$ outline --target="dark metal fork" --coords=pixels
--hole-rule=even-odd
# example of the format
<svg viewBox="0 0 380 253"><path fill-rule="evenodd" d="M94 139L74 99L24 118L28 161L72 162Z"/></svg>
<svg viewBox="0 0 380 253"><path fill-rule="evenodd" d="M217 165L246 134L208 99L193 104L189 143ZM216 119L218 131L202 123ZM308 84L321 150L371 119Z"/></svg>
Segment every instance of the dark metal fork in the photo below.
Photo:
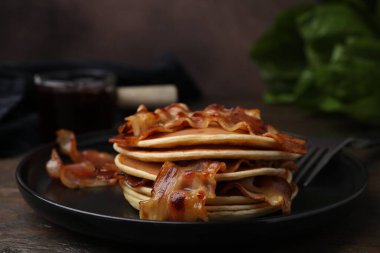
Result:
<svg viewBox="0 0 380 253"><path fill-rule="evenodd" d="M333 148L323 147L318 147L314 146L310 148L307 155L301 158L297 161L297 165L299 169L297 174L295 175L294 182L305 187L309 185L316 176L328 163L333 157L345 147L349 146L353 148L366 148L376 146L380 144L380 140L360 139L362 138L349 137L343 141Z"/></svg>

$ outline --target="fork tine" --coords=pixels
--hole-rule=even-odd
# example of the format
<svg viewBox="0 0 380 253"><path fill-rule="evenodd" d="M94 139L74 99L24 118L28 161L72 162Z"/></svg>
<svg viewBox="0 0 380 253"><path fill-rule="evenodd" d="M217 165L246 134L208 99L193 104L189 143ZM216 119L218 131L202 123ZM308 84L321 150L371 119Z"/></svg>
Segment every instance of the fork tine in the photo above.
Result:
<svg viewBox="0 0 380 253"><path fill-rule="evenodd" d="M318 149L318 148L314 146L310 148L309 149L307 155L304 156L299 159L296 163L299 168L301 168L305 163L306 162L310 159L310 157L314 155L314 154Z"/></svg>
<svg viewBox="0 0 380 253"><path fill-rule="evenodd" d="M308 185L319 172L331 159L331 158L346 146L354 140L354 138L350 138L346 139L337 146L334 149L327 153L326 154L323 158L316 166L304 181L303 186L308 186Z"/></svg>
<svg viewBox="0 0 380 253"><path fill-rule="evenodd" d="M328 150L328 148L326 148L316 147L310 155L307 155L305 160L300 162L299 164L300 172L295 179L294 182L297 183L301 180L313 166Z"/></svg>

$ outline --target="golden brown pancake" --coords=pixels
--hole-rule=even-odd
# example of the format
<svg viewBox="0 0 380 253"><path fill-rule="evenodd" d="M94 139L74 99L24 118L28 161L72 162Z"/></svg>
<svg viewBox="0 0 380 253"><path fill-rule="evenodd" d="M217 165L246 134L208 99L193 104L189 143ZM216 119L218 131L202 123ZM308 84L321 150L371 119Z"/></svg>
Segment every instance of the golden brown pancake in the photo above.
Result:
<svg viewBox="0 0 380 253"><path fill-rule="evenodd" d="M257 203L259 202L248 197L242 196L217 196L214 198L207 199L207 205L231 205L236 204L234 205L250 204ZM152 188L148 187L141 186L139 187L132 187L125 183L122 183L121 186L123 190L128 192L137 197L140 199L144 199L151 196L151 192Z"/></svg>
<svg viewBox="0 0 380 253"><path fill-rule="evenodd" d="M183 129L175 132L162 134L138 141L136 145L141 148L169 148L183 146L202 145L206 144L243 146L273 148L277 143L273 138L255 135L227 131L221 128L211 127L213 128L199 129Z"/></svg>
<svg viewBox="0 0 380 253"><path fill-rule="evenodd" d="M210 105L202 111L191 112L185 104L173 104L163 108L158 108L151 112L143 105L139 107L136 113L125 118L126 122L119 127L119 134L109 140L114 143L114 149L119 153L115 159L116 166L127 175L120 183L125 197L130 204L140 212L140 218L155 220L175 220L182 221L217 219L230 219L261 216L281 210L285 215L291 212L291 201L297 193L297 187L292 181L292 173L297 167L293 161L307 152L304 140L283 134L261 120L259 109L248 109L237 107L229 109L219 105Z"/></svg>
<svg viewBox="0 0 380 253"><path fill-rule="evenodd" d="M188 147L180 149L179 148L170 150L154 150L132 149L121 148L118 144L114 144L114 149L121 154L134 159L147 162L157 162L189 160L210 159L237 159L260 160L293 160L301 156L299 154L283 151L271 150L256 150L236 148L196 148L192 148Z"/></svg>
<svg viewBox="0 0 380 253"><path fill-rule="evenodd" d="M232 203L234 202L227 203L223 203L220 199L218 204L210 205L208 199L206 203L206 208L208 215L211 220L221 220L232 219L251 218L273 213L280 210L280 208L271 206L265 202L253 203ZM132 189L128 187L123 187L123 191L124 195L127 200L135 209L139 210L139 202L142 201L147 200L151 197L141 194L137 193ZM234 199L238 199L242 196L231 196L230 198ZM293 199L297 193L295 192L292 197Z"/></svg>
<svg viewBox="0 0 380 253"><path fill-rule="evenodd" d="M115 163L119 169L129 175L154 181L156 178L163 163L154 163L144 162L118 154L115 159ZM287 179L290 183L292 175L290 171L284 168L277 168L263 167L259 168L246 169L239 171L221 173L217 173L215 177L217 181L225 181L238 180L243 178L266 175L267 176L278 176Z"/></svg>

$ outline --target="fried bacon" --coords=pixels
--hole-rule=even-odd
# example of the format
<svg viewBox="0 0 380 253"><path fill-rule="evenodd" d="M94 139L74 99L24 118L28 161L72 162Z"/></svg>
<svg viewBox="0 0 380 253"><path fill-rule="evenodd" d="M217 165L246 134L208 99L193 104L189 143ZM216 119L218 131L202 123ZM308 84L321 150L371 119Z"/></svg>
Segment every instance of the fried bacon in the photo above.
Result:
<svg viewBox="0 0 380 253"><path fill-rule="evenodd" d="M247 169L251 169L267 167L276 168L283 168L288 170L293 171L297 169L297 167L296 163L292 160L253 160L241 159L238 159L234 160L225 160L226 165L227 169L225 172L234 172L241 171Z"/></svg>
<svg viewBox="0 0 380 253"><path fill-rule="evenodd" d="M263 201L267 203L272 206L281 208L282 212L285 214L289 214L291 210L291 204L292 194L296 191L296 187L293 183L288 183L284 178L273 176L258 176L253 178L247 178L240 180L227 183L220 191L220 195L225 195L232 191L237 190L245 196L250 198L254 200Z"/></svg>
<svg viewBox="0 0 380 253"><path fill-rule="evenodd" d="M162 109L157 109L151 113L145 106L141 105L135 114L125 118L126 122L118 128L120 135L110 138L110 141L125 147L135 147L139 140L143 140L155 134L174 132L186 128L196 128L219 127L231 132L239 131L246 134L266 136L275 139L278 144L278 149L291 152L304 154L306 153L305 140L294 138L284 134L278 134L276 129L269 125L267 125L261 120L260 111L257 109L247 109L239 107L229 108L219 105L209 105L204 110L200 111L191 112L185 104L176 103L168 106Z"/></svg>
<svg viewBox="0 0 380 253"><path fill-rule="evenodd" d="M306 141L302 139L290 137L289 135L277 133L267 133L262 136L269 137L275 139L277 143L279 148L285 151L287 151L302 154L306 154L307 150L306 149Z"/></svg>
<svg viewBox="0 0 380 253"><path fill-rule="evenodd" d="M76 136L70 131L64 129L57 131L57 141L60 147L61 152L66 155L71 159L72 163L68 164L64 164L55 148L52 151L50 160L46 163L46 169L50 177L58 179L68 188L75 188L90 187L112 185L116 183L118 179L117 178L118 169L114 163L114 156L105 152L100 152L96 150L87 150L79 151L77 148Z"/></svg>
<svg viewBox="0 0 380 253"><path fill-rule="evenodd" d="M120 181L123 182L124 182L130 186L134 188L135 187L137 187L151 185L151 182L153 181L143 178L141 178L126 174L125 174L122 179L124 179Z"/></svg>
<svg viewBox="0 0 380 253"><path fill-rule="evenodd" d="M91 162L87 161L82 161L84 162L70 164L62 166L60 172L60 180L66 187L71 188L75 188L92 187L113 185L117 182L117 178L113 176L116 171L113 166L108 167L108 163L101 167L95 167Z"/></svg>
<svg viewBox="0 0 380 253"><path fill-rule="evenodd" d="M53 178L59 179L60 175L60 169L63 164L63 163L56 150L57 149L53 149L51 153L51 157L49 161L46 164L46 169L50 177Z"/></svg>
<svg viewBox="0 0 380 253"><path fill-rule="evenodd" d="M223 106L217 105L211 105L207 107L202 111L191 112L185 104L177 103L168 106L162 109L157 109L153 112L148 111L146 107L142 105L138 108L137 112L134 115L124 118L128 122L124 124L118 129L120 134L132 135L139 140L144 139L156 133L173 132L187 127L198 128L206 128L210 125L218 125L228 131L244 130L251 134L262 134L266 132L266 126L260 119L260 113L258 109L244 109L239 107L228 109Z"/></svg>
<svg viewBox="0 0 380 253"><path fill-rule="evenodd" d="M206 198L214 198L216 184L215 175L219 169L223 169L224 163L214 161L202 160L197 162L189 163L188 166L182 167L170 162L165 162L160 171L153 187L151 199L140 202L140 218L144 219L155 220L186 221L195 221L199 220L208 221L208 216L205 206Z"/></svg>
<svg viewBox="0 0 380 253"><path fill-rule="evenodd" d="M77 148L77 143L76 138L73 132L70 131L65 129L61 129L56 132L57 138L57 140L56 140L60 147L61 152L66 155L68 155L73 162L77 162L81 161L81 156Z"/></svg>

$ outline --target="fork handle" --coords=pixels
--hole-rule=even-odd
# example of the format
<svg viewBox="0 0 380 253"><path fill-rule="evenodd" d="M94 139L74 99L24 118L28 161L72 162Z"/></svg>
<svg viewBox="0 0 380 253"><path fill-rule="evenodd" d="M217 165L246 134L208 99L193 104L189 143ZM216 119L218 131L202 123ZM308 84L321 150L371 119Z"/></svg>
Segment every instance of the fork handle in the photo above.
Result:
<svg viewBox="0 0 380 253"><path fill-rule="evenodd" d="M380 145L380 138L371 139L363 138L358 138L352 137L349 146L353 148L360 149L366 148L370 148L379 147Z"/></svg>

